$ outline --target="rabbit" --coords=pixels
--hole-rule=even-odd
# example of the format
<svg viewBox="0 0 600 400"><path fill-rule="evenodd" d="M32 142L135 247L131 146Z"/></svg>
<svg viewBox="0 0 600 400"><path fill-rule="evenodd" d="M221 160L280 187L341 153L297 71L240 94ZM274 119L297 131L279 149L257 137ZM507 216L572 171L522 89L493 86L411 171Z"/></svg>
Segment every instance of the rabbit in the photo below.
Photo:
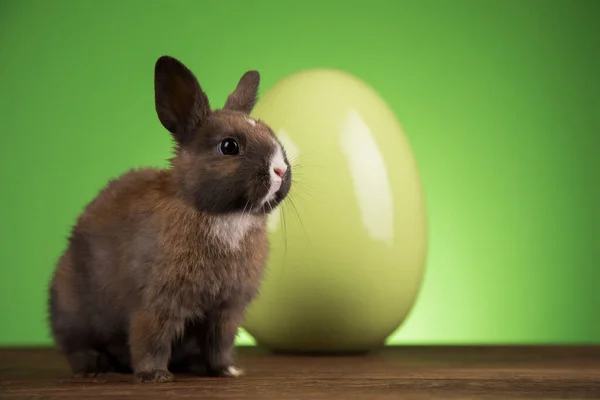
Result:
<svg viewBox="0 0 600 400"><path fill-rule="evenodd" d="M60 256L49 284L48 319L53 340L76 378L108 372L131 373L140 382L167 382L175 380L173 371L183 371L217 377L237 377L245 373L235 362L233 353L236 334L243 321L245 310L258 293L269 251L266 223L269 214L286 199L291 187L291 167L282 144L267 124L249 116L256 103L260 79L259 71L249 71L244 74L222 108L213 110L195 75L179 60L166 55L158 58L154 70L155 107L160 122L172 135L175 150L168 169L145 168L133 169L110 181L86 207L72 227L65 252Z"/></svg>

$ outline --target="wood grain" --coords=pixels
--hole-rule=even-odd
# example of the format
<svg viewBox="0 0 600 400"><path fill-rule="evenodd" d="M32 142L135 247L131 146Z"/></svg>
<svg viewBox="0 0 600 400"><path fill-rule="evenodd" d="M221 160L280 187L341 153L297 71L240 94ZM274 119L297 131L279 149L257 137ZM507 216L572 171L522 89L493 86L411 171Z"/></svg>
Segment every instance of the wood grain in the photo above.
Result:
<svg viewBox="0 0 600 400"><path fill-rule="evenodd" d="M52 349L0 349L0 399L152 399L156 398L201 399L359 399L379 400L396 399L555 399L561 398L580 399L600 398L600 347L470 347L390 347L369 355L337 356L322 356L274 355L257 348L238 348L239 364L246 369L248 375L237 379L214 379L178 375L174 383L154 385L136 383L131 375L112 375L83 379L70 378L66 363Z"/></svg>

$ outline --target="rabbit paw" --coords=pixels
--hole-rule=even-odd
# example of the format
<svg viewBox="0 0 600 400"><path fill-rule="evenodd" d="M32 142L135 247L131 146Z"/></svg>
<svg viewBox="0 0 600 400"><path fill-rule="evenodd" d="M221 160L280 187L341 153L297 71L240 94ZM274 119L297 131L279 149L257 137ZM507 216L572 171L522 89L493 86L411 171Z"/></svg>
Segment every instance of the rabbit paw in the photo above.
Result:
<svg viewBox="0 0 600 400"><path fill-rule="evenodd" d="M172 382L174 379L174 375L167 371L163 370L154 370L150 371L144 371L136 373L136 376L139 381L143 383L159 383Z"/></svg>

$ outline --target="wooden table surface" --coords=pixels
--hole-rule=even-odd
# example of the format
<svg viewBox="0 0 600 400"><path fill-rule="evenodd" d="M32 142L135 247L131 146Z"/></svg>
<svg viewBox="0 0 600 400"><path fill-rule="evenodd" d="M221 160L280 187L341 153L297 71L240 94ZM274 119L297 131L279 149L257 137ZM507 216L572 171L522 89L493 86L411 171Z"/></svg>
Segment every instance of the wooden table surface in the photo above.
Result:
<svg viewBox="0 0 600 400"><path fill-rule="evenodd" d="M0 349L0 399L152 399L156 398L199 399L364 399L375 400L398 399L491 399L513 400L518 399L600 398L600 347L392 347L373 354L360 356L296 356L274 355L256 348L238 348L238 362L248 373L239 379L176 376L175 382L166 384L141 384L135 382L132 375L111 375L82 379L71 378L65 363L52 349Z"/></svg>

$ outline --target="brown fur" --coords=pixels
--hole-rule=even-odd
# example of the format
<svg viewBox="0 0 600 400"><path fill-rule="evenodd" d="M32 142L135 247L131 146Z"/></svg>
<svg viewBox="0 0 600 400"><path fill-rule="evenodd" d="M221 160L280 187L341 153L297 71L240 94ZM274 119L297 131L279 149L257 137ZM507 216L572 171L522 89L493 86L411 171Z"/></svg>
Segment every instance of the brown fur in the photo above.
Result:
<svg viewBox="0 0 600 400"><path fill-rule="evenodd" d="M161 57L157 62L155 73L157 111L162 124L171 132L177 144L171 170L147 169L131 170L110 182L86 208L73 228L67 249L60 259L50 285L50 325L57 345L65 355L75 375L87 375L110 371L125 372L133 370L141 381L163 382L173 380L169 369L219 376L230 376L234 365L232 352L235 337L247 306L257 294L268 252L266 215L285 198L291 186L291 172L286 175L276 199L260 207L259 201L268 191L269 158L273 153L278 140L264 123L249 124L246 115L255 104L259 78L257 72L245 73L223 110L211 111L206 97L192 73L178 61L169 57ZM213 233L218 225L233 229L242 214L249 223L238 247L232 247ZM216 152L218 143L229 137L236 138L242 149L240 155L228 156Z"/></svg>

